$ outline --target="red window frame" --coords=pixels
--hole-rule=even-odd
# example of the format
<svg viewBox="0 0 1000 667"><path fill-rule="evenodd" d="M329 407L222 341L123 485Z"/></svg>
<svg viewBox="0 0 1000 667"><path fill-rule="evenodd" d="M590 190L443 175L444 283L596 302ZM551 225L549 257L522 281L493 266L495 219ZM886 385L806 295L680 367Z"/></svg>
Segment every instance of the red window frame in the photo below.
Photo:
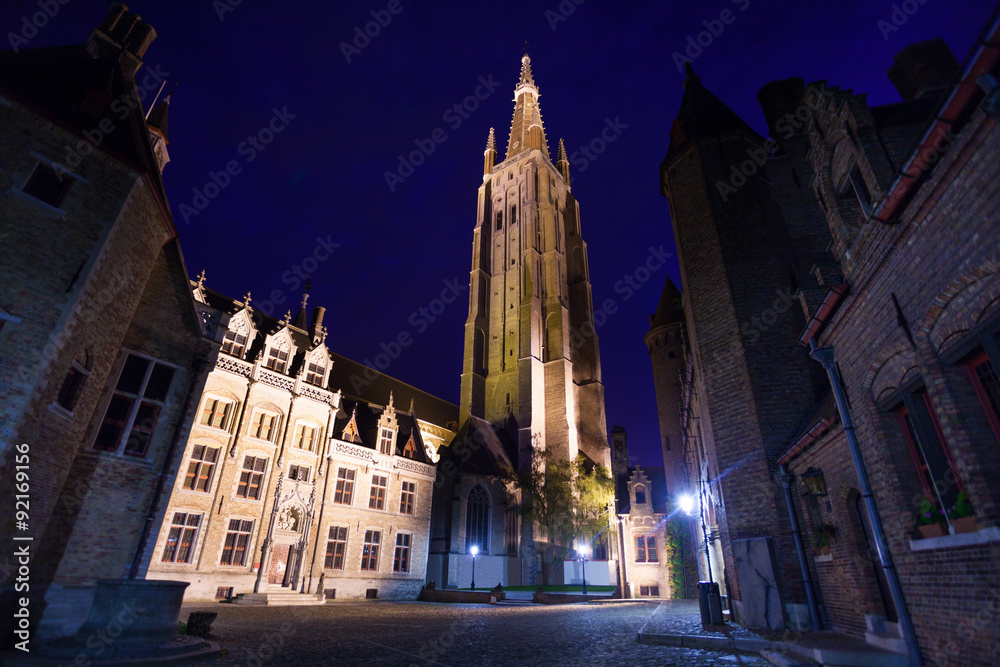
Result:
<svg viewBox="0 0 1000 667"><path fill-rule="evenodd" d="M920 451L913 439L912 420L907 420L909 413L905 405L896 410L897 417L925 495L929 500L936 497L931 484L927 463L921 459ZM964 483L958 474L957 469L953 456L927 392L923 391L921 395L949 467L960 491L965 491Z"/></svg>

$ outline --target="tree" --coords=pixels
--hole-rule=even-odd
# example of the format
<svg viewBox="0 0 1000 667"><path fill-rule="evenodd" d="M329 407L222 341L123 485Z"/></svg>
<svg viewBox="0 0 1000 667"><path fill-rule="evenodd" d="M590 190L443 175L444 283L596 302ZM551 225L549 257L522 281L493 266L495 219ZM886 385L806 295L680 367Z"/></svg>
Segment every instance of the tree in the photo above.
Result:
<svg viewBox="0 0 1000 667"><path fill-rule="evenodd" d="M579 456L573 461L559 459L548 450L533 458L531 469L520 476L518 483L523 501L521 510L524 515L537 523L551 547L550 555L553 563L559 563L569 555L578 539L589 541L609 528L610 506L614 499L614 482L609 470L603 465L588 466L585 457Z"/></svg>

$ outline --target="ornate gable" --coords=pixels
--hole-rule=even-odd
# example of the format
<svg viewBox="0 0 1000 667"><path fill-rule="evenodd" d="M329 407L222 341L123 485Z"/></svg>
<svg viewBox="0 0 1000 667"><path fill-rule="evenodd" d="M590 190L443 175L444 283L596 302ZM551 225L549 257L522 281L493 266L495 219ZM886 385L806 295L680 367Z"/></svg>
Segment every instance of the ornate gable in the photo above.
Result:
<svg viewBox="0 0 1000 667"><path fill-rule="evenodd" d="M341 435L341 439L348 442L361 444L361 440L358 429L357 423L356 408L355 408L348 423L344 428Z"/></svg>

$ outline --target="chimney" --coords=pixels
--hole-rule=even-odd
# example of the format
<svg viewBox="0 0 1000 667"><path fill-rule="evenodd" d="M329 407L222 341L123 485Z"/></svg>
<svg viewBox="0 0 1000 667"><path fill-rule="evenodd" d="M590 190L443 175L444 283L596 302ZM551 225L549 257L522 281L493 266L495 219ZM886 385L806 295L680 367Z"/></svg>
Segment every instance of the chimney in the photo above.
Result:
<svg viewBox="0 0 1000 667"><path fill-rule="evenodd" d="M92 32L87 43L87 49L95 58L118 57L124 71L134 76L142 64L142 59L146 51L157 35L153 27L143 22L138 15L129 11L127 6L116 1L111 6L102 24Z"/></svg>
<svg viewBox="0 0 1000 667"><path fill-rule="evenodd" d="M318 306L313 309L312 321L310 330L310 334L314 341L318 339L322 326L325 313L325 307Z"/></svg>
<svg viewBox="0 0 1000 667"><path fill-rule="evenodd" d="M887 73L890 80L905 101L918 99L926 94L952 86L957 80L960 74L960 65L947 44L940 37L912 44L901 50L894 58L894 63Z"/></svg>
<svg viewBox="0 0 1000 667"><path fill-rule="evenodd" d="M765 84L758 92L757 99L762 109L772 138L779 141L787 135L787 130L781 133L775 129L775 125L783 118L789 115L796 116L803 104L805 88L803 78L794 77ZM804 129L805 125L800 116L789 124L790 128Z"/></svg>

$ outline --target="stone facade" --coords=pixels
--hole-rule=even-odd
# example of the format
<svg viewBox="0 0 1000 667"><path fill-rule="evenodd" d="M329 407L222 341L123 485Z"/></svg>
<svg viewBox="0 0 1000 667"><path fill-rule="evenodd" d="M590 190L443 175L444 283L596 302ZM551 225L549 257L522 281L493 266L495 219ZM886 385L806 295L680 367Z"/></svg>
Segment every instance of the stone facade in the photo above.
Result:
<svg viewBox="0 0 1000 667"><path fill-rule="evenodd" d="M816 586L821 624L900 653L908 651L901 617L910 617L925 662L986 665L997 663L996 595L1000 540L996 477L1000 470L1000 386L997 382L1000 287L998 280L998 205L997 54L977 46L963 71L940 39L905 48L890 71L904 102L873 108L852 92L793 79L766 84L758 94L771 138L764 141L700 84L691 71L662 174L681 262L693 403L698 405L696 459L708 475L737 620L752 625L772 627L806 624L803 566ZM882 569L839 410L822 366L809 358L809 343L832 348L850 414L902 592L900 606ZM799 563L777 466L790 467L793 504L807 541L832 547ZM972 519L949 521L943 537L923 538L916 525L924 499L934 511L972 513ZM995 21L986 30L993 40L1000 29Z"/></svg>

